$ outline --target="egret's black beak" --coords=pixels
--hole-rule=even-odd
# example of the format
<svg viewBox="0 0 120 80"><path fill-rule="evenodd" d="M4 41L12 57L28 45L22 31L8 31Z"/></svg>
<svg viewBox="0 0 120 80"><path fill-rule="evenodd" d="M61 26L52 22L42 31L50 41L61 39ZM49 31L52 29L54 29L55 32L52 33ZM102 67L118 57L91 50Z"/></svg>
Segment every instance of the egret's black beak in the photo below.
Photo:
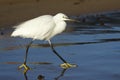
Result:
<svg viewBox="0 0 120 80"><path fill-rule="evenodd" d="M71 21L76 22L80 22L80 21L73 19L66 18L65 21Z"/></svg>

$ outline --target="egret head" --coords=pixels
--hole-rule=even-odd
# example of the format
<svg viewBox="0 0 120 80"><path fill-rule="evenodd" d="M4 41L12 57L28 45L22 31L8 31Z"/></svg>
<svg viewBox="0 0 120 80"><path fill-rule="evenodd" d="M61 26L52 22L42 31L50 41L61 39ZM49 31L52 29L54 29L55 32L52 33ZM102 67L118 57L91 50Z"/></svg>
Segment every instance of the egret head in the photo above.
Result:
<svg viewBox="0 0 120 80"><path fill-rule="evenodd" d="M68 16L62 13L60 13L56 14L53 18L54 18L54 20L60 21L64 21L69 18L68 17Z"/></svg>
<svg viewBox="0 0 120 80"><path fill-rule="evenodd" d="M56 14L53 18L55 19L53 20L62 21L72 21L79 22L77 20L71 19L66 15L62 13L60 13Z"/></svg>

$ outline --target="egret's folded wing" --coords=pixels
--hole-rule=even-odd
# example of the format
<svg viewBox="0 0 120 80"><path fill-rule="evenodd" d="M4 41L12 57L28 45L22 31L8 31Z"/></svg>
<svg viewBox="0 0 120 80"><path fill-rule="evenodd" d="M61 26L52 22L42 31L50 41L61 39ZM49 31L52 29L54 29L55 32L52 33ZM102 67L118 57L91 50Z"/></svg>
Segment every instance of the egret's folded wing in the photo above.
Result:
<svg viewBox="0 0 120 80"><path fill-rule="evenodd" d="M43 15L45 16L41 16L27 21L15 27L16 28L14 32L13 32L11 36L18 36L26 38L32 38L35 39L33 38L37 39L40 38L38 39L43 39L47 37L47 35L48 37L51 31L52 31L55 26L55 24L52 16L48 15Z"/></svg>

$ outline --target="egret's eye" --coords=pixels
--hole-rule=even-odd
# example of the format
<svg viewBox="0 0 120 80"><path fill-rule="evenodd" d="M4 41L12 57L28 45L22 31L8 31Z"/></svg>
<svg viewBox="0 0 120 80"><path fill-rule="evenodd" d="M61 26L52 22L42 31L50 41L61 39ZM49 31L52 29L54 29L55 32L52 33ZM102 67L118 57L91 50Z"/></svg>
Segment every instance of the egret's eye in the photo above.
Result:
<svg viewBox="0 0 120 80"><path fill-rule="evenodd" d="M67 16L63 16L63 18L68 19L68 17Z"/></svg>

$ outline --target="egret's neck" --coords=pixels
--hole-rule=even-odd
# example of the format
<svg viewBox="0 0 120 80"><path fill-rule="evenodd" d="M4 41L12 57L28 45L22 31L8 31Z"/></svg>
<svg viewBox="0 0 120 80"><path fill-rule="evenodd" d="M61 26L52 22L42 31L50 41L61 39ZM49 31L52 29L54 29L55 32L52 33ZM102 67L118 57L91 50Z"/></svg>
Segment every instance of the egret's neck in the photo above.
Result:
<svg viewBox="0 0 120 80"><path fill-rule="evenodd" d="M58 22L57 22L55 29L55 32L58 34L64 31L66 27L67 23L66 25L66 22L62 21Z"/></svg>
<svg viewBox="0 0 120 80"><path fill-rule="evenodd" d="M55 29L54 30L56 34L58 34L64 31L66 27L67 24L66 23L63 19L63 18L56 16L53 17L53 18L56 25Z"/></svg>

